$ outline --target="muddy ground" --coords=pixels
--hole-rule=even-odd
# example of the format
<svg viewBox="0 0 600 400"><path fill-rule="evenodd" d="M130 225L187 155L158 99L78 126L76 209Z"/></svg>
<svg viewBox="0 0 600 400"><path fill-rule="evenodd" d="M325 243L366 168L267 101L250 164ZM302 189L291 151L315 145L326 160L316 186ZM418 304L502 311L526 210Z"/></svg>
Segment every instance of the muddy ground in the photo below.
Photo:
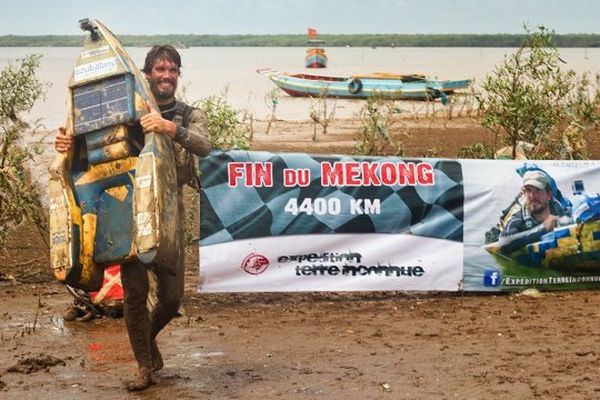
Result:
<svg viewBox="0 0 600 400"><path fill-rule="evenodd" d="M64 322L61 315L73 298L50 276L47 245L35 229L21 226L0 253L0 398L5 399L249 399L484 399L600 399L599 356L600 291L544 293L538 296L471 294L375 292L359 293L328 293L196 294L198 255L196 246L188 248L186 290L183 313L162 332L158 339L166 364L158 376L158 383L143 393L128 394L122 386L136 370L122 319L103 318L85 322ZM254 149L281 151L307 151L315 153L350 153L356 124L352 121L339 122L314 143L312 124L277 121L273 132L255 135ZM421 120L411 122L411 137L405 140L406 156L416 156L434 148L438 156L454 157L462 145L487 140L488 136L477 124L465 119L448 121ZM600 148L596 131L589 139L593 158L598 159Z"/></svg>

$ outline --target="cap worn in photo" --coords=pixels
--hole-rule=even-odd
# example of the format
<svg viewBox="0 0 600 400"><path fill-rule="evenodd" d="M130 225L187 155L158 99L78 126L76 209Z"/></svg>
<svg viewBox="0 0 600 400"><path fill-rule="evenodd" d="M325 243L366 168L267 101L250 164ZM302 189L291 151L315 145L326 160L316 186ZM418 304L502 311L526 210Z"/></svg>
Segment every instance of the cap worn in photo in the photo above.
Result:
<svg viewBox="0 0 600 400"><path fill-rule="evenodd" d="M523 187L528 186L533 186L541 190L545 190L549 186L549 182L548 178L546 174L540 171L527 171L523 176Z"/></svg>

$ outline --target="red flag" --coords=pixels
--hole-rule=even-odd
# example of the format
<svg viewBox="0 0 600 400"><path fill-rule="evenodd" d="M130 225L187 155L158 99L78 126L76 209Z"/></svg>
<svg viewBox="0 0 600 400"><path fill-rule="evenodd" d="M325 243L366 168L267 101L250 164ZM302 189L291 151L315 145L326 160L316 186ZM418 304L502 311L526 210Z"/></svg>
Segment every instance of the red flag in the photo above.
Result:
<svg viewBox="0 0 600 400"><path fill-rule="evenodd" d="M314 28L308 28L308 36L311 37L316 37L317 35L317 30Z"/></svg>

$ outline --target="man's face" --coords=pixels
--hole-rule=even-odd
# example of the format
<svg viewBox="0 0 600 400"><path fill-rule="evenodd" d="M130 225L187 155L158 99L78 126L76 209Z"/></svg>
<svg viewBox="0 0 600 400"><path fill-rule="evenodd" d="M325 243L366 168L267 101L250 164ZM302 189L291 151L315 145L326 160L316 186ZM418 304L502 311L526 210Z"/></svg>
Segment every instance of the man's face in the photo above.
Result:
<svg viewBox="0 0 600 400"><path fill-rule="evenodd" d="M157 60L154 64L149 74L146 74L151 90L153 94L159 102L162 100L169 100L174 98L180 72L176 64L168 60Z"/></svg>
<svg viewBox="0 0 600 400"><path fill-rule="evenodd" d="M528 185L523 188L523 192L525 196L528 211L533 215L540 214L544 212L549 206L551 196L549 192L531 185Z"/></svg>

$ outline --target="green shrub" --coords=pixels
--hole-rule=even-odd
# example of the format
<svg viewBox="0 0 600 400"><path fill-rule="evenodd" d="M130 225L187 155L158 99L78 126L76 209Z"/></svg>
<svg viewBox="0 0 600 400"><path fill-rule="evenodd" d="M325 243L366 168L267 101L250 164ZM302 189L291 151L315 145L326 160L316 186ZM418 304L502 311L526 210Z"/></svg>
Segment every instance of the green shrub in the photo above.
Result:
<svg viewBox="0 0 600 400"><path fill-rule="evenodd" d="M309 116L313 123L313 135L312 140L317 142L317 131L316 126L320 125L322 129L322 133L326 136L328 126L335 119L336 105L336 101L334 100L330 111L328 111L328 90L324 87L320 92L318 96L310 98L311 102Z"/></svg>
<svg viewBox="0 0 600 400"><path fill-rule="evenodd" d="M463 146L459 151L457 157L464 159L494 159L494 149L491 147L481 143L476 143L471 145Z"/></svg>
<svg viewBox="0 0 600 400"><path fill-rule="evenodd" d="M371 96L367 101L361 112L362 125L355 139L357 143L354 149L354 154L365 155L389 155L402 156L404 151L401 139L402 136L409 135L404 127L400 127L397 141L392 136L392 129L399 121L396 115L397 111L393 100L386 99L380 96Z"/></svg>
<svg viewBox="0 0 600 400"><path fill-rule="evenodd" d="M218 96L211 96L194 104L202 110L205 114L210 135L211 143L214 148L225 150L236 149L249 149L251 141L250 134L247 130L241 128L238 119L238 113L225 101L223 95Z"/></svg>
<svg viewBox="0 0 600 400"><path fill-rule="evenodd" d="M593 83L587 74L583 74L579 79L576 86L572 91L571 99L569 101L569 111L573 113L583 124L597 124L600 120L600 74L596 73Z"/></svg>
<svg viewBox="0 0 600 400"><path fill-rule="evenodd" d="M31 161L42 152L42 146L38 144L28 147L24 146L22 135L28 125L19 117L20 113L29 111L37 99L43 95L45 85L36 77L35 72L39 65L40 55L31 55L17 61L17 66L10 64L0 73L0 247L14 228L26 221L33 222L40 228L45 229L45 219L42 210L39 189L31 183L26 166L27 162Z"/></svg>
<svg viewBox="0 0 600 400"><path fill-rule="evenodd" d="M527 32L526 42L513 54L506 57L503 63L487 76L482 85L483 90L478 96L482 113L482 125L494 133L494 148L510 145L514 159L518 142L526 142L534 145L528 156L532 158L556 158L560 157L579 158L581 154L572 153L566 154L554 146L547 146L551 142L564 144L566 140L574 139L574 135L565 135L568 127L578 124L578 113L573 111L574 105L581 104L582 108L581 113L588 113L582 103L573 102L573 99L582 98L573 95L573 88L577 88L577 79L574 71L561 69L564 63L553 43L553 32L543 27L539 27L538 31L533 33ZM575 151L579 146L566 146Z"/></svg>

